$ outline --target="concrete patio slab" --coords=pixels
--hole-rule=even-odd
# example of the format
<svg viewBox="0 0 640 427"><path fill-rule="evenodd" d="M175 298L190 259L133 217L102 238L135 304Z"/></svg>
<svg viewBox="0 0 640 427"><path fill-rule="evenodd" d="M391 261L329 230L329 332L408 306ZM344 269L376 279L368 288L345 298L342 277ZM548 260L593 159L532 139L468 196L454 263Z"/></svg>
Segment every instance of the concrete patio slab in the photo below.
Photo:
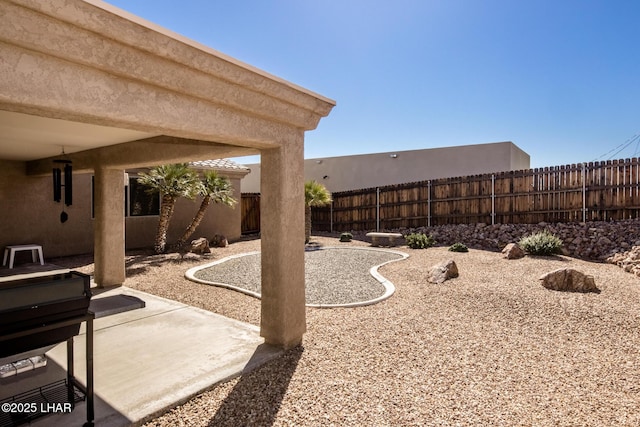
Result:
<svg viewBox="0 0 640 427"><path fill-rule="evenodd" d="M97 426L120 426L139 425L221 382L249 371L282 353L280 349L265 345L257 327L187 305L123 287L108 291L93 297L97 299L122 294L143 300L146 307L99 318L94 321L94 354L95 422ZM60 344L46 354L49 360L47 367L34 370L4 387L3 394L20 392L36 383L46 384L66 377L66 345ZM81 426L86 420L86 402L79 403L73 412L48 415L33 422L31 426ZM75 375L83 384L85 376L85 334L83 328L75 340Z"/></svg>

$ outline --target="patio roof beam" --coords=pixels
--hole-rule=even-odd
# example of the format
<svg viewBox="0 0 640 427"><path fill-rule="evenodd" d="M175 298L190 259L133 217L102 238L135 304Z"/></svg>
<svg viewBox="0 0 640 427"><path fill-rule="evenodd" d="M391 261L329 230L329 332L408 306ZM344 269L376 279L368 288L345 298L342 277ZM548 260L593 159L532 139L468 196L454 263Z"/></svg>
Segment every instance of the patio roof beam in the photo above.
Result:
<svg viewBox="0 0 640 427"><path fill-rule="evenodd" d="M83 18L70 20L70 7L25 0L13 0L2 4L6 14L20 16L19 20L9 20L0 29L0 38L37 52L41 52L136 81L149 83L176 92L206 100L216 99L227 107L278 121L286 116L286 122L305 129L315 128L320 118L327 115L333 106L333 101L200 44L132 15L121 17L123 12L104 2L87 0L73 4L73 14Z"/></svg>
<svg viewBox="0 0 640 427"><path fill-rule="evenodd" d="M93 149L65 155L64 158L73 161L74 172L92 172L99 165L113 168L126 169L142 167L147 167L170 163L178 163L259 154L257 150L248 148L188 139L165 136L159 136L151 138ZM51 173L52 160L61 159L61 155L50 158L27 162L27 175L47 175Z"/></svg>
<svg viewBox="0 0 640 427"><path fill-rule="evenodd" d="M0 50L3 60L0 64L0 76L11 75L11 79L0 79L0 108L17 112L93 124L264 149L278 146L277 137L294 129L315 130L320 119L328 114L335 102L249 66L204 46L176 35L137 18L138 23L119 15L115 8L103 2L73 2L73 8L66 8L44 2L14 0L10 2L0 2L0 13L7 23L0 28Z"/></svg>

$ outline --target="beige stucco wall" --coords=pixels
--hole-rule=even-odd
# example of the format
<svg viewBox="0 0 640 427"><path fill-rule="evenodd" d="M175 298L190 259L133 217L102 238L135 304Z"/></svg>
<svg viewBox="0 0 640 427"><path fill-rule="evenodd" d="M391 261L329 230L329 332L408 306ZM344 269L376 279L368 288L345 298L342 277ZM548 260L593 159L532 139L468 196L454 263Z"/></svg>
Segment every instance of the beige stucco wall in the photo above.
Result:
<svg viewBox="0 0 640 427"><path fill-rule="evenodd" d="M45 257L67 254L77 254L93 252L93 234L91 214L91 174L73 175L73 187L74 204L68 207L53 201L52 177L36 177L25 175L25 162L0 161L0 210L1 214L0 227L0 249L7 245L33 243L42 244ZM68 215L68 220L64 223L59 222L63 206Z"/></svg>
<svg viewBox="0 0 640 427"><path fill-rule="evenodd" d="M315 180L322 183L332 192L374 187L434 179L515 170L530 169L530 156L510 141L494 143L405 151L393 151L372 154L309 159L305 160L305 180ZM260 164L248 164L247 166L251 171L242 181L242 193L260 192Z"/></svg>
<svg viewBox="0 0 640 427"><path fill-rule="evenodd" d="M0 250L8 245L34 243L42 245L45 258L68 255L92 253L94 249L94 239L93 220L91 216L91 186L92 174L73 174L73 205L68 207L63 204L54 202L52 196L52 177L36 177L25 174L25 162L0 161ZM205 217L193 236L211 238L215 234L222 234L232 241L241 237L241 211L238 206L234 209L218 205L210 205ZM158 216L145 216L125 218L126 248L148 248L153 246L158 220ZM198 209L200 201L179 200L168 234L169 243L174 242L188 225ZM234 187L235 198L240 199L240 178L236 175L231 180ZM59 222L63 206L68 215L68 220L64 223ZM28 253L18 253L20 257L28 260Z"/></svg>
<svg viewBox="0 0 640 427"><path fill-rule="evenodd" d="M530 169L530 155L518 147L514 144L511 144L511 166L512 166L510 170L523 170Z"/></svg>

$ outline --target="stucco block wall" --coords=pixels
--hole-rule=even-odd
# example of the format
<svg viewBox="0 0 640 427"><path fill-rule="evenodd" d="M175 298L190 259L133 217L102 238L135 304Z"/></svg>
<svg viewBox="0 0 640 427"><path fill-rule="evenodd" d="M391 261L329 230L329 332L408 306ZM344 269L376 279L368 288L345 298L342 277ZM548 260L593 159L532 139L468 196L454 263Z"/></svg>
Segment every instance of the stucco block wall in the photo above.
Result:
<svg viewBox="0 0 640 427"><path fill-rule="evenodd" d="M332 192L399 184L441 178L526 169L530 168L530 156L510 141L494 143L404 151L391 151L382 153L310 159L305 159L305 180L315 180L322 183ZM246 166L252 171L242 180L242 191L246 193L260 192L260 164L250 164Z"/></svg>
<svg viewBox="0 0 640 427"><path fill-rule="evenodd" d="M514 143L510 148L510 152L511 156L510 160L511 168L510 170L525 170L530 169L530 155L518 147Z"/></svg>
<svg viewBox="0 0 640 427"><path fill-rule="evenodd" d="M52 177L36 177L25 175L25 162L0 161L0 250L8 245L33 243L42 245L45 258L59 255L88 253L93 251L93 232L91 214L91 174L73 174L73 205L68 207L62 202L53 202ZM64 223L59 222L63 206L68 215L68 220Z"/></svg>
<svg viewBox="0 0 640 427"><path fill-rule="evenodd" d="M73 174L73 205L66 207L63 202L57 203L53 201L52 178L48 176L28 176L25 172L25 162L6 161L0 160L0 250L9 245L34 243L42 245L45 258L70 255L92 253L94 249L94 234L91 208L92 198L91 188L93 173ZM237 205L235 209L218 205L210 205L204 218L193 237L206 237L210 239L216 234L224 234L230 241L237 240L241 235L241 210ZM148 248L153 246L158 222L158 216L146 216L144 217L127 217L125 221L126 249ZM168 238L169 243L175 242L195 215L200 203L199 199L195 201L179 200L170 228ZM234 189L234 196L240 201L240 178L231 178ZM64 223L60 223L60 214L64 209L69 219ZM19 253L20 261L29 260L29 253Z"/></svg>

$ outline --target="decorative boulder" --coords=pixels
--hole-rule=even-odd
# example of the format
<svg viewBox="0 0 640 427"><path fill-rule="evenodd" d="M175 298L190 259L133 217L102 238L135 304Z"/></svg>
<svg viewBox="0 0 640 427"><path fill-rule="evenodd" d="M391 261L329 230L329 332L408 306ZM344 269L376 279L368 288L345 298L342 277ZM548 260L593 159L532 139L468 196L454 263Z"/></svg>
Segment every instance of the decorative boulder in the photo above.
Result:
<svg viewBox="0 0 640 427"><path fill-rule="evenodd" d="M567 268L563 268L545 274L539 278L541 279L543 287L554 290L573 292L594 292L598 293L601 291L596 287L593 276L583 274L583 273L573 269Z"/></svg>
<svg viewBox="0 0 640 427"><path fill-rule="evenodd" d="M223 235L216 235L218 234L214 235L210 243L211 247L226 247L228 246L228 242L227 238Z"/></svg>
<svg viewBox="0 0 640 427"><path fill-rule="evenodd" d="M430 269L427 281L431 283L439 284L451 278L459 277L458 269L456 263L452 260L448 260L440 263L434 266Z"/></svg>
<svg viewBox="0 0 640 427"><path fill-rule="evenodd" d="M508 259L519 259L524 257L525 253L521 247L516 243L510 243L505 246L505 247L502 251L502 253L506 255L504 256Z"/></svg>
<svg viewBox="0 0 640 427"><path fill-rule="evenodd" d="M191 244L191 252L198 254L207 254L211 253L208 240L205 238L199 238L197 239L192 241Z"/></svg>

